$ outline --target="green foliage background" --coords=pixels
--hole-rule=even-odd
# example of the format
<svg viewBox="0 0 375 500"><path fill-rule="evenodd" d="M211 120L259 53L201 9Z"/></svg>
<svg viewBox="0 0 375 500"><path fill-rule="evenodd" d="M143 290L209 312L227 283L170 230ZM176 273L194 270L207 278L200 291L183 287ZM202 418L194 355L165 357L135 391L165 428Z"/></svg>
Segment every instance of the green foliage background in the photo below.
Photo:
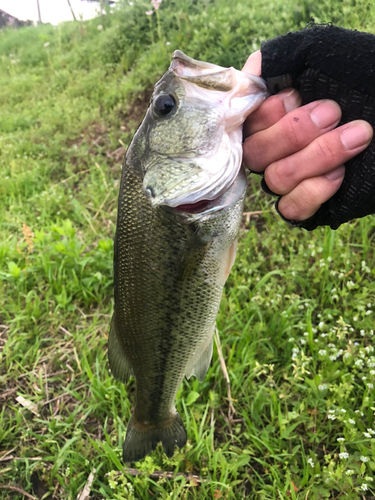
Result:
<svg viewBox="0 0 375 500"><path fill-rule="evenodd" d="M247 211L263 210L263 215L242 225L237 261L226 286L217 323L230 377L236 415L229 420L226 386L216 354L205 382L184 382L176 403L188 430L189 444L168 461L160 449L135 466L143 473L135 478L124 472L120 457L135 385L125 387L110 376L106 359L106 340L112 305L112 240L115 228L117 193L124 151L146 109L152 86L168 67L172 51L178 48L199 59L239 68L263 40L306 26L312 16L317 23L331 21L336 25L375 33L375 3L371 0L266 0L259 2L232 0L164 0L156 14L145 16L152 4L143 0L122 3L115 11L87 22L65 23L56 27L47 25L0 32L0 494L0 498L24 498L8 486L21 488L39 497L48 492L58 499L75 499L95 468L91 499L188 499L373 498L375 461L373 316L375 263L373 216L348 224L335 232L322 228L310 233L287 227L273 211L271 202L260 192L257 178L250 182ZM171 481L150 476L155 469L195 474L203 480L200 484L181 475ZM18 395L32 402L31 411L15 400Z"/></svg>

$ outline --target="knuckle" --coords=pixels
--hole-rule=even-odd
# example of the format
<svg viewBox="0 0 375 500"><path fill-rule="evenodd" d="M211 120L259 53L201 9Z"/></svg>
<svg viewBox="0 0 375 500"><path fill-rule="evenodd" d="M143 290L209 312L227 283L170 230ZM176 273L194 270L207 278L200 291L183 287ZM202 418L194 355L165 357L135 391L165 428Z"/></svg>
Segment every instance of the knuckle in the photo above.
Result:
<svg viewBox="0 0 375 500"><path fill-rule="evenodd" d="M243 148L243 161L246 167L250 169L258 172L263 170L264 166L262 162L262 158L264 155L264 149L262 145L261 141L257 140L256 134L247 138L244 143Z"/></svg>
<svg viewBox="0 0 375 500"><path fill-rule="evenodd" d="M306 127L301 127L300 120L296 113L292 112L286 116L283 122L283 140L287 143L290 150L295 152L301 149L305 145L306 139Z"/></svg>
<svg viewBox="0 0 375 500"><path fill-rule="evenodd" d="M296 203L294 199L291 199L285 200L282 198L279 203L279 210L284 217L290 220L300 220L300 218L301 212L299 207Z"/></svg>
<svg viewBox="0 0 375 500"><path fill-rule="evenodd" d="M289 164L290 164L289 158L288 160L275 162L269 165L265 171L264 177L268 187L275 193L282 195L290 191L290 184L293 183L292 177L293 173L293 168L290 168Z"/></svg>
<svg viewBox="0 0 375 500"><path fill-rule="evenodd" d="M284 216L292 220L305 220L318 210L321 204L322 191L321 186L315 179L307 179L309 180L302 181L293 192L292 191L285 201L285 207L282 212Z"/></svg>
<svg viewBox="0 0 375 500"><path fill-rule="evenodd" d="M315 155L320 164L327 165L331 165L336 163L337 148L335 146L332 142L324 141L319 141L315 141L314 147L315 149Z"/></svg>

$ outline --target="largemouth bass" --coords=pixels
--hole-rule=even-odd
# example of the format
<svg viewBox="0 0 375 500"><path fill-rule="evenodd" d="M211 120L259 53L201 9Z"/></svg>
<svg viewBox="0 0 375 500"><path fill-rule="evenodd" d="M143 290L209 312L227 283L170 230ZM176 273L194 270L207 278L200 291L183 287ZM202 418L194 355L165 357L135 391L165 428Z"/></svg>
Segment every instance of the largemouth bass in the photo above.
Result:
<svg viewBox="0 0 375 500"><path fill-rule="evenodd" d="M187 439L185 428L174 406L175 396L184 376L194 376L203 381L212 357L214 327L223 287L235 258L237 236L242 215L246 184L245 173L241 170L242 154L242 122L267 97L266 86L260 78L232 69L194 60L176 50L169 70L155 86L149 108L128 149L123 167L119 198L114 260L115 304L109 339L109 360L112 374L125 384L131 374L136 377L136 394L134 410L128 426L123 451L123 460L129 462L141 459L161 442L167 455L172 456L176 445L182 448Z"/></svg>

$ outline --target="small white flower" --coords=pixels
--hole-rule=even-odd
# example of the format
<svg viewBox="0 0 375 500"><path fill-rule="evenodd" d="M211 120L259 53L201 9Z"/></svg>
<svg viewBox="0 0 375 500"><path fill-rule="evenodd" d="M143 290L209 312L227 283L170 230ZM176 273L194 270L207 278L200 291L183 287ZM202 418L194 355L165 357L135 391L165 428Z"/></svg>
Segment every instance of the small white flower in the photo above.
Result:
<svg viewBox="0 0 375 500"><path fill-rule="evenodd" d="M358 321L358 317L356 315L354 318L353 316L353 321L356 321L354 322Z"/></svg>
<svg viewBox="0 0 375 500"><path fill-rule="evenodd" d="M372 383L368 383L367 386L369 389L373 389L374 385Z"/></svg>
<svg viewBox="0 0 375 500"><path fill-rule="evenodd" d="M350 476L350 475L354 474L354 470L349 469L346 471L346 475Z"/></svg>
<svg viewBox="0 0 375 500"><path fill-rule="evenodd" d="M168 46L170 45L170 42L166 42L165 45ZM273 302L272 300L271 302Z"/></svg>
<svg viewBox="0 0 375 500"><path fill-rule="evenodd" d="M44 42L44 47L48 47L50 44L50 42L46 42L45 44Z"/></svg>
<svg viewBox="0 0 375 500"><path fill-rule="evenodd" d="M360 459L361 461L365 463L369 461L369 458L365 456L361 456Z"/></svg>
<svg viewBox="0 0 375 500"><path fill-rule="evenodd" d="M319 390L322 391L326 390L328 388L327 384L320 384L318 387Z"/></svg>
<svg viewBox="0 0 375 500"><path fill-rule="evenodd" d="M103 26L102 25L98 25L97 28L99 31L103 30Z"/></svg>
<svg viewBox="0 0 375 500"><path fill-rule="evenodd" d="M367 432L368 432L373 435L375 435L375 431L373 429L369 428L368 427Z"/></svg>
<svg viewBox="0 0 375 500"><path fill-rule="evenodd" d="M326 354L326 350L322 349L318 351L318 354L322 356L325 356Z"/></svg>
<svg viewBox="0 0 375 500"><path fill-rule="evenodd" d="M134 4L131 0L129 3L130 6L133 6Z"/></svg>
<svg viewBox="0 0 375 500"><path fill-rule="evenodd" d="M342 438L337 438L337 441L341 443L345 441L345 438L340 437Z"/></svg>
<svg viewBox="0 0 375 500"><path fill-rule="evenodd" d="M328 416L328 420L329 419L333 421L336 420L336 416L332 415L334 414L329 414Z"/></svg>
<svg viewBox="0 0 375 500"><path fill-rule="evenodd" d="M366 438L370 439L372 437L370 433L365 432L363 433Z"/></svg>
<svg viewBox="0 0 375 500"><path fill-rule="evenodd" d="M309 465L313 468L315 467L315 465L312 458L310 457L307 461Z"/></svg>
<svg viewBox="0 0 375 500"><path fill-rule="evenodd" d="M343 452L339 453L340 460L341 459L348 459L349 457L349 453L345 452Z"/></svg>
<svg viewBox="0 0 375 500"><path fill-rule="evenodd" d="M322 321L318 324L318 326L320 329L323 328L323 327L325 323Z"/></svg>
<svg viewBox="0 0 375 500"><path fill-rule="evenodd" d="M365 483L362 483L361 488L363 491L367 491L368 487L369 486Z"/></svg>
<svg viewBox="0 0 375 500"><path fill-rule="evenodd" d="M309 336L309 333L308 332L304 332L303 335L307 337Z"/></svg>
<svg viewBox="0 0 375 500"><path fill-rule="evenodd" d="M340 410L342 413L346 413L346 409L342 409Z"/></svg>
<svg viewBox="0 0 375 500"><path fill-rule="evenodd" d="M119 483L115 480L111 479L109 479L108 483L111 489L116 489L116 485Z"/></svg>
<svg viewBox="0 0 375 500"><path fill-rule="evenodd" d="M323 333L319 336L322 338L324 338L328 336L328 334L327 333Z"/></svg>
<svg viewBox="0 0 375 500"><path fill-rule="evenodd" d="M287 340L290 342L294 342L295 340L295 338L291 337Z"/></svg>
<svg viewBox="0 0 375 500"><path fill-rule="evenodd" d="M351 419L349 419L348 422L353 425L356 423L355 420Z"/></svg>

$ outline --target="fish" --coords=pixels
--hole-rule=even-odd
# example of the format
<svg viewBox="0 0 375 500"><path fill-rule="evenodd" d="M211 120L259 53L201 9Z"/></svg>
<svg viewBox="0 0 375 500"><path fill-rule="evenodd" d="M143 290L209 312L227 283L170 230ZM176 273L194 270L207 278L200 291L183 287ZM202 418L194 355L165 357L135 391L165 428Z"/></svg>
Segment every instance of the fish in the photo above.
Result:
<svg viewBox="0 0 375 500"><path fill-rule="evenodd" d="M186 444L187 434L180 416L175 408L175 397L184 377L196 376L201 383L204 379L212 357L214 328L224 285L234 262L246 188L246 176L242 166L242 125L246 117L260 105L268 95L264 81L259 77L193 59L177 50L173 55L169 69L155 86L148 110L129 147L124 162L119 192L117 225L114 244L114 307L108 342L109 365L113 376L126 384L132 375L136 380L136 393L133 413L128 424L123 450L123 462L138 461L155 449L160 441L167 456L172 457L176 444L180 449Z"/></svg>

